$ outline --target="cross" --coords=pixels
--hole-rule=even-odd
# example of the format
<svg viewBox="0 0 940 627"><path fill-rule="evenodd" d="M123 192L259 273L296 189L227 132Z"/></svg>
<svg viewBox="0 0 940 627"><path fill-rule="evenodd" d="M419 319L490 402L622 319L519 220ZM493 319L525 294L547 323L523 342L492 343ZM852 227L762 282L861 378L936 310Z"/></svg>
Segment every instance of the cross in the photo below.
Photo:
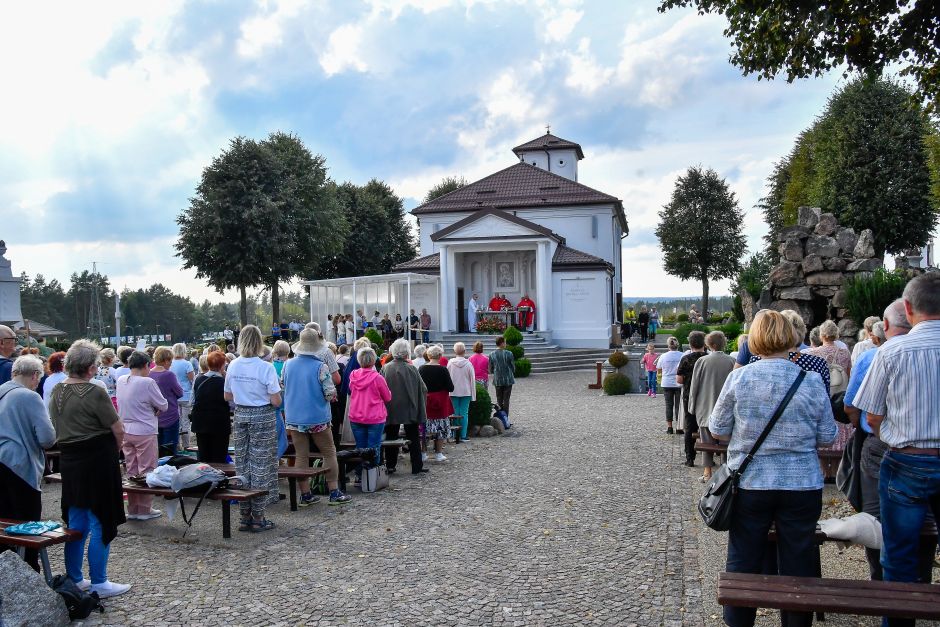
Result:
<svg viewBox="0 0 940 627"><path fill-rule="evenodd" d="M546 125L546 134L550 134L550 125Z"/></svg>

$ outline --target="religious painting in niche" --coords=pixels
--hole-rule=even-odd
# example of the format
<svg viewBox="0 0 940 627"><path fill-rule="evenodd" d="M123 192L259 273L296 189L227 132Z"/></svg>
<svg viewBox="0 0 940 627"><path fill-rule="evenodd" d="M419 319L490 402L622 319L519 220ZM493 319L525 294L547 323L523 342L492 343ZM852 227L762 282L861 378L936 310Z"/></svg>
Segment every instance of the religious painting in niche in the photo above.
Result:
<svg viewBox="0 0 940 627"><path fill-rule="evenodd" d="M516 290L516 275L515 262L509 261L500 261L496 263L496 285L499 290Z"/></svg>

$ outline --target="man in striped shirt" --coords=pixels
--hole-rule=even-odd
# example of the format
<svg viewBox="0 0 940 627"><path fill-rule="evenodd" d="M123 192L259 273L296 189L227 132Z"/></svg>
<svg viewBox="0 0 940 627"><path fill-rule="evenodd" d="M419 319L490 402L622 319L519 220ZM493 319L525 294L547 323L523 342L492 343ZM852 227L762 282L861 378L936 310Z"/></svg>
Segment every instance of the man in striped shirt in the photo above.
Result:
<svg viewBox="0 0 940 627"><path fill-rule="evenodd" d="M903 294L905 311L912 328L906 336L897 338L879 349L852 404L866 413L872 431L888 446L880 468L880 491L883 546L881 557L884 581L914 582L918 580L918 543L928 506L932 509L936 519L940 520L940 273L933 272L919 276L908 283ZM889 624L913 624L913 620L897 622L893 618Z"/></svg>

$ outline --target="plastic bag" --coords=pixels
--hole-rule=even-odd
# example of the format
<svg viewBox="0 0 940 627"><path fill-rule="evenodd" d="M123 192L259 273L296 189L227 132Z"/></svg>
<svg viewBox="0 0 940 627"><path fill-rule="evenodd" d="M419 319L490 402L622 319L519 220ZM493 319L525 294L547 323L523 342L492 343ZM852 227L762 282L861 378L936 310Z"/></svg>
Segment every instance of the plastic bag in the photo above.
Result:
<svg viewBox="0 0 940 627"><path fill-rule="evenodd" d="M156 468L146 475L146 484L150 487L171 488L173 479L179 471L176 467L168 465L163 465Z"/></svg>

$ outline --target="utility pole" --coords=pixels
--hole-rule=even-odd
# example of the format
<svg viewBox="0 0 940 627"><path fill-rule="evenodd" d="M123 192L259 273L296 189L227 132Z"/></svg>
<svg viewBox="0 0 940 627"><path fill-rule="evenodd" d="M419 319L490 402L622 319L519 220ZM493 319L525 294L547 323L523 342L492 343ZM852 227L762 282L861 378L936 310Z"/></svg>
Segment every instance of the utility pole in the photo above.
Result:
<svg viewBox="0 0 940 627"><path fill-rule="evenodd" d="M92 292L89 307L89 316L88 320L90 329L89 333L94 341L99 341L104 332L104 327L101 310L99 286L99 276L97 272L97 262L93 261L92 279Z"/></svg>

